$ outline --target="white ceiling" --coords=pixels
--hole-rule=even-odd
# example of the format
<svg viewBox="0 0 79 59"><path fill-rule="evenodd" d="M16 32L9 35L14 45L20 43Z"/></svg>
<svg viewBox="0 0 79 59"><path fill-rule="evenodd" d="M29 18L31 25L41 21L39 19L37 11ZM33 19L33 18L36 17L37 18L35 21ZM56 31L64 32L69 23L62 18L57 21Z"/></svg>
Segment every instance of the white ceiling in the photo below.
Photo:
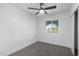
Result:
<svg viewBox="0 0 79 59"><path fill-rule="evenodd" d="M71 7L72 7L72 3L45 3L44 7L45 5L45 7L52 6L56 5L58 7L56 9L46 10L48 13L49 14L55 15L58 14L65 12L69 12ZM40 8L39 3L15 3L11 4L18 8L26 11L31 14L37 16L34 14L38 11L36 10L29 10L28 7L30 7L39 8L39 6ZM43 14L38 14L40 15L36 15L39 16Z"/></svg>

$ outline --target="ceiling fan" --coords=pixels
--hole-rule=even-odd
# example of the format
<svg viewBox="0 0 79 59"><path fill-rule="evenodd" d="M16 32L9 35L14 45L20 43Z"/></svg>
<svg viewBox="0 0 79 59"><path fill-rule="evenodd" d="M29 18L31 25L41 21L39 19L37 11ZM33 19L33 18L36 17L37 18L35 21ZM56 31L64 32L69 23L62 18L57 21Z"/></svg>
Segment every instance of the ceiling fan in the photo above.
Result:
<svg viewBox="0 0 79 59"><path fill-rule="evenodd" d="M43 13L48 14L46 10L55 9L56 7L56 6L44 7L44 3L40 3L40 8L36 8L28 7L28 9L37 10L38 10L38 12L34 14L37 15L40 13Z"/></svg>

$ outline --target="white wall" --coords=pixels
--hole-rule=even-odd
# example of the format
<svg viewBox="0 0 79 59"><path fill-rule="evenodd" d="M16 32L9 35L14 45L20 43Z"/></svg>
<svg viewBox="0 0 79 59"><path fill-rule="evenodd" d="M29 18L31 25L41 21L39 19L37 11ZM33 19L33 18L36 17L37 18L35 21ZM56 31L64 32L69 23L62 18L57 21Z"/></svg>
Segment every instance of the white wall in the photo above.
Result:
<svg viewBox="0 0 79 59"><path fill-rule="evenodd" d="M34 43L36 40L36 18L35 18L31 15L30 15L26 12L18 9L18 8L15 7L10 5L11 4L0 4L0 55L8 55L20 49L25 47L30 44Z"/></svg>
<svg viewBox="0 0 79 59"><path fill-rule="evenodd" d="M68 13L64 13L62 14L61 14L53 16L51 15L39 17L38 22L38 29L37 27L38 32L37 30L38 37L37 37L39 41L47 42L53 44L55 44L68 47L72 48L72 44L71 33L72 35L71 30L71 22L70 15ZM58 20L59 22L59 32L57 33L47 33L46 30L45 24L46 20Z"/></svg>
<svg viewBox="0 0 79 59"><path fill-rule="evenodd" d="M71 40L72 44L72 48L71 46L72 50L72 51L74 55L74 15L70 15L71 21L71 36L72 42Z"/></svg>

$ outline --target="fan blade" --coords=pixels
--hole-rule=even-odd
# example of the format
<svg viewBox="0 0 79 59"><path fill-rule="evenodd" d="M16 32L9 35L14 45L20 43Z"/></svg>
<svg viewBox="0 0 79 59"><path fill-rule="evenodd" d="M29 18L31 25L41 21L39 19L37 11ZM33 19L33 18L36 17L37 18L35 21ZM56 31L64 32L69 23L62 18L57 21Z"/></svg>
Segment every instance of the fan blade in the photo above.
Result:
<svg viewBox="0 0 79 59"><path fill-rule="evenodd" d="M38 15L39 14L39 10L38 12L34 15Z"/></svg>
<svg viewBox="0 0 79 59"><path fill-rule="evenodd" d="M29 7L28 9L39 10L41 9L35 8L33 8Z"/></svg>
<svg viewBox="0 0 79 59"><path fill-rule="evenodd" d="M52 7L48 7L44 8L44 10L53 9L57 8L55 7L57 6L50 6Z"/></svg>

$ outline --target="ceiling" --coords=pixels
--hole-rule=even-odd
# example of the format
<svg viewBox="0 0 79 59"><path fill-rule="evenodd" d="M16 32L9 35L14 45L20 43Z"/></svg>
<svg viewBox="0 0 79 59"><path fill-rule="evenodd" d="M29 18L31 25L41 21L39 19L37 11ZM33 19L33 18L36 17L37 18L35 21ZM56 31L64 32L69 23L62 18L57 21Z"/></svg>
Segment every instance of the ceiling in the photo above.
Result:
<svg viewBox="0 0 79 59"><path fill-rule="evenodd" d="M45 7L52 6L56 5L58 7L56 9L46 10L48 13L49 14L55 15L58 14L65 12L69 12L72 6L72 3L45 3L44 5ZM26 11L32 15L37 16L34 14L38 11L36 10L29 10L28 7L40 8L38 7L40 7L39 3L12 3L14 4L10 4L16 7L25 11ZM44 15L42 14L38 14L40 15L36 15L39 16Z"/></svg>

